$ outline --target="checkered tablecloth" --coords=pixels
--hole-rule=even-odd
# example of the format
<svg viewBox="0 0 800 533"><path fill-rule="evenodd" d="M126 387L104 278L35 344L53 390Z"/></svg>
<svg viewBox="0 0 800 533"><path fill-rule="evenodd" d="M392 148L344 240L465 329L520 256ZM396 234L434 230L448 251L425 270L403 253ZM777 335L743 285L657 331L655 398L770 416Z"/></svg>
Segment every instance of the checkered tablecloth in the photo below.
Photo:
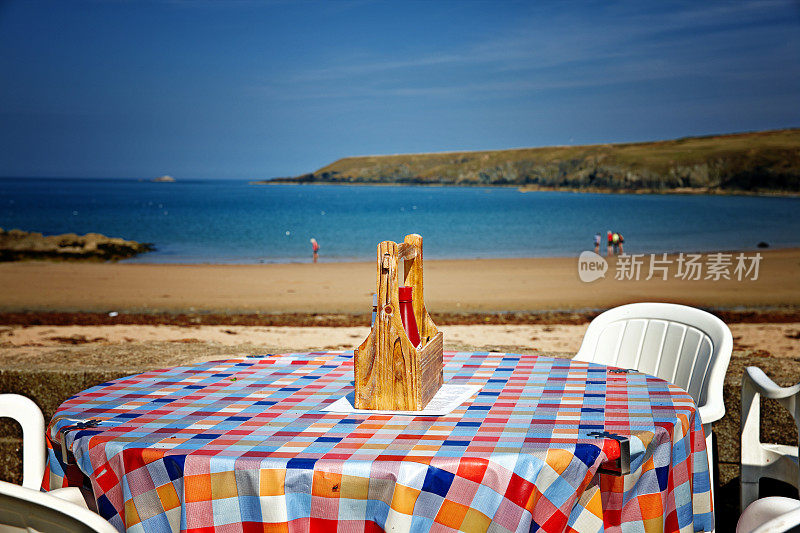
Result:
<svg viewBox="0 0 800 533"><path fill-rule="evenodd" d="M48 429L48 466L43 485L45 489L84 483L92 488L100 513L122 531L242 532L339 531L462 531L466 532L577 531L700 531L714 528L704 433L692 399L682 390L648 374L619 372L601 365L540 356L493 353L445 353L444 382L481 385L479 392L447 416L435 417L328 413L320 410L353 390L353 352L330 352L245 357L154 371L112 381L84 391L61 404ZM617 441L601 435L603 431L631 438L631 473L620 478L597 471L620 454Z"/></svg>

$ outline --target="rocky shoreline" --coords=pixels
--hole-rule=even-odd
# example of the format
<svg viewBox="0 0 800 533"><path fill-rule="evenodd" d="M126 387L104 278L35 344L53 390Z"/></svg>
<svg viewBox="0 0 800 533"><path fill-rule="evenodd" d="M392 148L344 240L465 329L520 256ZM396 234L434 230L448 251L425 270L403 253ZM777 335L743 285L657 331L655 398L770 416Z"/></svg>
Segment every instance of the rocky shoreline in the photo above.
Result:
<svg viewBox="0 0 800 533"><path fill-rule="evenodd" d="M45 236L41 233L23 231L18 229L6 230L0 229L0 262L32 260L79 261L116 261L129 258L155 249L152 244L126 240L119 238L114 238L95 233L89 233L85 235L78 235L73 233L49 236Z"/></svg>

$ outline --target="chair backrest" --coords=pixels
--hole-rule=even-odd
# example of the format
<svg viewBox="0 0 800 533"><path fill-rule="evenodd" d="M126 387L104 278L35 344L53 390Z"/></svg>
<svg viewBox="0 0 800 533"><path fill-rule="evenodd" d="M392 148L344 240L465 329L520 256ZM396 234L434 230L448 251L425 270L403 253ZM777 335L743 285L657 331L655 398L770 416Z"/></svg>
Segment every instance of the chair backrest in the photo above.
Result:
<svg viewBox="0 0 800 533"><path fill-rule="evenodd" d="M37 531L51 533L117 533L117 529L100 516L87 509L48 494L9 483L0 481L0 531Z"/></svg>
<svg viewBox="0 0 800 533"><path fill-rule="evenodd" d="M665 303L636 303L613 308L601 314L591 322L575 360L595 362L639 370L666 380L686 390L701 407L710 397L722 399L723 384L733 345L730 330L720 319L704 311L687 306Z"/></svg>
<svg viewBox="0 0 800 533"><path fill-rule="evenodd" d="M45 465L45 429L44 418L38 406L31 400L24 396L13 394L0 394L0 417L5 417L13 419L19 423L22 428L23 438L23 479L22 486L28 488L37 490L41 487Z"/></svg>

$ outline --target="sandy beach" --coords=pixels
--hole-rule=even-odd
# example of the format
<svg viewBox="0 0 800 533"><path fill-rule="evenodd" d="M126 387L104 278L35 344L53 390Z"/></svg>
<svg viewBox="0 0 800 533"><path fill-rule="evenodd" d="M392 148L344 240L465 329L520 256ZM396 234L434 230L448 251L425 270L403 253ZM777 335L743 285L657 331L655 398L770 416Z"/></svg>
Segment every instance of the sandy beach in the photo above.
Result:
<svg viewBox="0 0 800 533"><path fill-rule="evenodd" d="M208 344L222 348L227 347L232 355L244 355L255 352L271 352L329 350L352 350L365 339L369 331L369 327L318 327L200 326L190 327L159 325L127 325L59 326L46 325L42 326L0 326L0 351L5 353L4 362L12 354L33 356L35 352L53 352L54 348L69 346L93 347L97 348L134 343ZM566 324L488 325L441 325L448 350L489 350L509 352L535 352L573 355L578 351L588 324L576 325ZM800 322L779 324L730 324L735 350L762 350L780 358L793 359L800 357Z"/></svg>
<svg viewBox="0 0 800 533"><path fill-rule="evenodd" d="M375 266L371 263L274 264L262 265L208 265L16 262L0 264L0 325L0 346L6 362L18 355L48 352L63 346L102 347L135 343L205 344L239 352L332 349L352 349L366 337L371 297L375 283ZM425 302L444 330L448 349L470 349L575 354L589 321L600 311L621 304L640 301L668 301L710 309L731 325L738 350L762 350L787 360L800 356L800 249L762 250L757 279L737 280L731 267L728 279L681 280L675 277L647 279L647 263L639 281L615 279L617 258L611 258L605 278L583 283L578 275L578 258L546 258L425 261ZM747 314L756 309L755 319Z"/></svg>
<svg viewBox="0 0 800 533"><path fill-rule="evenodd" d="M375 267L372 262L344 263L239 265L15 262L0 264L0 311L192 312L303 313L369 313L375 286ZM728 269L729 279L711 279L687 280L677 278L677 258L671 255L667 281L656 275L648 281L649 256L645 256L639 279L616 279L617 258L611 258L605 277L588 283L578 277L578 258L479 259L473 260L425 260L425 301L430 312L480 313L558 310L603 309L635 301L668 301L706 308L783 308L800 306L800 249L762 250L758 278L737 280L732 264Z"/></svg>

